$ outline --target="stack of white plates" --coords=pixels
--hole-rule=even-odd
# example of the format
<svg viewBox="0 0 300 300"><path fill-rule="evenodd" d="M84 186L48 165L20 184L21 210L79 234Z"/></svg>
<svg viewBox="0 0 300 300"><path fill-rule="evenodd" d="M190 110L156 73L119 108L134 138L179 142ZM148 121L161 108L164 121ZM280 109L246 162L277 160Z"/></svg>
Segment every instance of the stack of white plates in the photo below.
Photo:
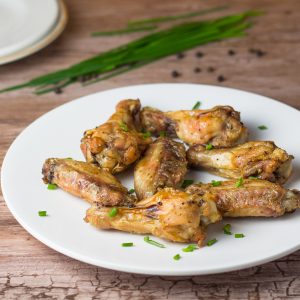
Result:
<svg viewBox="0 0 300 300"><path fill-rule="evenodd" d="M67 13L63 0L0 0L0 65L17 60L36 52L49 44L58 37L65 27L67 20Z"/></svg>

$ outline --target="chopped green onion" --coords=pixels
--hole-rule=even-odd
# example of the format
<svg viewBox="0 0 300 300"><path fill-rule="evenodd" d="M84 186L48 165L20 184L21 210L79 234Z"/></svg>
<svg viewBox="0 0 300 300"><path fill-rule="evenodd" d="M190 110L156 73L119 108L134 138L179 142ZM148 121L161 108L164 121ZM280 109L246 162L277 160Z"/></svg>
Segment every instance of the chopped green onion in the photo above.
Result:
<svg viewBox="0 0 300 300"><path fill-rule="evenodd" d="M249 176L249 179L260 179L256 176Z"/></svg>
<svg viewBox="0 0 300 300"><path fill-rule="evenodd" d="M215 238L211 240L210 239L207 243L207 246L211 246L217 242L217 239Z"/></svg>
<svg viewBox="0 0 300 300"><path fill-rule="evenodd" d="M246 236L242 233L237 233L239 234L235 234L235 238L243 238Z"/></svg>
<svg viewBox="0 0 300 300"><path fill-rule="evenodd" d="M231 228L231 224L226 224L226 226L225 224L223 228L224 234L231 235L232 235Z"/></svg>
<svg viewBox="0 0 300 300"><path fill-rule="evenodd" d="M132 247L134 244L132 242L128 242L126 243L122 243L121 246L124 247Z"/></svg>
<svg viewBox="0 0 300 300"><path fill-rule="evenodd" d="M167 135L166 131L160 131L159 134L160 137L165 137Z"/></svg>
<svg viewBox="0 0 300 300"><path fill-rule="evenodd" d="M261 125L257 127L259 128L257 129L264 130L268 129L268 127L264 125Z"/></svg>
<svg viewBox="0 0 300 300"><path fill-rule="evenodd" d="M133 188L128 191L129 194L133 194L135 192L135 188L134 190Z"/></svg>
<svg viewBox="0 0 300 300"><path fill-rule="evenodd" d="M39 211L38 214L40 217L44 217L47 216L47 211Z"/></svg>
<svg viewBox="0 0 300 300"><path fill-rule="evenodd" d="M151 240L149 236L145 236L144 239L144 241L150 244L160 248L165 248L165 247L164 245L153 240Z"/></svg>
<svg viewBox="0 0 300 300"><path fill-rule="evenodd" d="M189 245L185 248L182 249L183 252L193 252L195 250L200 249L196 246L198 245L192 244Z"/></svg>
<svg viewBox="0 0 300 300"><path fill-rule="evenodd" d="M235 184L235 185L237 188L242 186L244 181L242 177L240 178L239 179Z"/></svg>
<svg viewBox="0 0 300 300"><path fill-rule="evenodd" d="M201 107L201 102L199 101L197 102L196 102L192 109L193 110L195 110L199 109L200 105Z"/></svg>
<svg viewBox="0 0 300 300"><path fill-rule="evenodd" d="M221 185L221 181L218 181L212 180L212 183L211 181L212 186L216 187Z"/></svg>
<svg viewBox="0 0 300 300"><path fill-rule="evenodd" d="M146 138L144 139L151 137L151 133L148 131L143 133L143 138Z"/></svg>
<svg viewBox="0 0 300 300"><path fill-rule="evenodd" d="M180 254L177 254L172 258L177 261L181 259L181 258Z"/></svg>
<svg viewBox="0 0 300 300"><path fill-rule="evenodd" d="M181 188L186 188L195 182L193 181L195 180L186 179L188 180L184 180L181 186Z"/></svg>
<svg viewBox="0 0 300 300"><path fill-rule="evenodd" d="M55 184L48 184L47 189L50 190L55 190L59 187Z"/></svg>
<svg viewBox="0 0 300 300"><path fill-rule="evenodd" d="M127 124L122 121L120 124L121 129L122 129L126 132L130 131L129 130Z"/></svg>
<svg viewBox="0 0 300 300"><path fill-rule="evenodd" d="M207 149L205 150L211 150L215 147L211 144L207 144L205 148Z"/></svg>
<svg viewBox="0 0 300 300"><path fill-rule="evenodd" d="M98 32L94 32L90 35L95 36L109 36L125 34L134 32L147 31L153 30L157 28L157 26L155 25L147 25L149 26L133 27L128 27L123 29L111 31Z"/></svg>
<svg viewBox="0 0 300 300"><path fill-rule="evenodd" d="M73 158L69 157L65 158L68 160L73 160Z"/></svg>
<svg viewBox="0 0 300 300"><path fill-rule="evenodd" d="M119 210L115 207L113 207L109 212L109 214L108 212L109 217L115 217L117 215L118 211Z"/></svg>

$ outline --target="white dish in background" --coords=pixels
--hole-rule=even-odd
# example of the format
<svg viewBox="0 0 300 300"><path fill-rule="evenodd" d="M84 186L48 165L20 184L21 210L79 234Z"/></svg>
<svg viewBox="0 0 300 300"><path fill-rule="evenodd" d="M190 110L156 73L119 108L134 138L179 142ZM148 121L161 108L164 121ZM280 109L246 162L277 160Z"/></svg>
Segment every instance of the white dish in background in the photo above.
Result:
<svg viewBox="0 0 300 300"><path fill-rule="evenodd" d="M63 0L0 0L0 65L6 63L16 60L29 55L41 49L46 46L59 36L65 27L67 20L67 12Z"/></svg>
<svg viewBox="0 0 300 300"><path fill-rule="evenodd" d="M13 143L7 153L2 166L2 188L5 200L10 210L23 227L35 237L50 247L73 258L102 267L129 272L162 275L189 275L219 273L248 267L267 262L288 254L300 248L298 233L300 226L300 211L278 218L268 218L227 219L222 223L209 226L208 239L217 238L218 242L211 247L205 247L191 253L185 253L181 251L185 244L167 242L158 238L153 238L167 246L164 250L143 242L143 236L114 231L97 230L83 221L88 204L60 190L51 191L42 183L41 167L47 157L71 157L75 159L84 160L78 145L84 131L106 121L114 111L114 107L119 100L129 98L140 98L142 105L153 106L163 110L191 109L197 100L202 102L201 108L205 109L218 105L230 105L241 112L241 118L250 130L252 139L274 140L276 144L295 156L293 176L285 186L300 189L300 151L295 132L300 126L300 116L299 111L279 102L259 95L237 90L212 86L188 84L156 84L125 87L106 91L86 96L61 106L49 112L35 121L20 134ZM202 172L192 171L185 177L208 182L219 177ZM236 239L232 236L224 235L222 229L223 223L231 223L233 233L244 233L246 237L242 239ZM119 176L123 184L129 188L133 187L131 171ZM122 242L133 242L136 246L129 248L121 247ZM39 210L47 210L49 217L38 217ZM173 261L173 255L181 253L182 259L178 261ZM256 127L263 124L268 126L268 130L260 130Z"/></svg>

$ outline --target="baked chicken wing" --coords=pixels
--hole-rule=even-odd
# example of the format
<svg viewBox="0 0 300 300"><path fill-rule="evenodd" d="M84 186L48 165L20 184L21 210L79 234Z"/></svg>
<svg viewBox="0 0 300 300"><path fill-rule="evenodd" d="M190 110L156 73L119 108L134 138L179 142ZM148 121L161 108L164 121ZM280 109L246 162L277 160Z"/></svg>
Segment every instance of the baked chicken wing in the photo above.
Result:
<svg viewBox="0 0 300 300"><path fill-rule="evenodd" d="M211 184L193 184L186 189L186 192L192 194L196 194L200 196L205 196L216 203L217 208L224 217L277 217L295 210L300 207L300 192L296 190L289 190L284 188L277 184L265 180L255 179L246 179L243 181L222 181L218 186L214 186Z"/></svg>
<svg viewBox="0 0 300 300"><path fill-rule="evenodd" d="M282 184L289 178L292 170L292 166L291 162L293 157L287 154L287 152L277 147L273 142L265 141L253 141L231 148L205 150L207 149L201 145L191 146L187 152L188 163L193 167L203 169L204 169L214 174L224 177L236 179L241 177L246 178L250 176L255 176L259 178Z"/></svg>
<svg viewBox="0 0 300 300"><path fill-rule="evenodd" d="M95 163L105 170L109 171L113 174L118 173L124 170L139 158L141 154L152 141L151 137L146 137L140 132L138 132L138 126L136 121L141 107L139 100L122 100L116 107L116 112L111 116L107 122L93 129L86 131L81 141L81 149L87 161L88 162Z"/></svg>
<svg viewBox="0 0 300 300"><path fill-rule="evenodd" d="M201 225L201 208L203 204L202 198L196 194L192 195L186 193L172 188L165 188L156 193L155 195L139 202L133 208L117 207L117 213L113 218L109 214L110 208L93 206L87 210L85 221L99 228L106 229L115 229L134 233L145 234L149 234L176 242L195 242L201 245L205 238L205 227ZM206 206L206 214L210 210Z"/></svg>
<svg viewBox="0 0 300 300"><path fill-rule="evenodd" d="M44 182L58 185L62 189L70 193L83 199L92 204L96 203L99 205L109 206L122 205L132 205L136 200L133 196L129 195L127 190L113 175L106 171L92 164L68 159L48 158L45 162L42 169L43 179Z"/></svg>
<svg viewBox="0 0 300 300"><path fill-rule="evenodd" d="M189 145L202 144L211 144L215 147L230 147L245 142L249 132L240 120L240 113L236 111L230 106L217 106L207 110L186 110L163 112L156 109L147 107L142 110L140 115L142 127L146 130L157 136L161 132L165 132L172 137L176 137L176 136Z"/></svg>
<svg viewBox="0 0 300 300"><path fill-rule="evenodd" d="M185 148L183 144L172 140L171 138L165 137L160 137L155 142L150 145L142 159L137 164L134 171L134 186L136 194L139 199L147 198L153 195L160 189L166 187L178 187L181 185L187 170L187 164Z"/></svg>

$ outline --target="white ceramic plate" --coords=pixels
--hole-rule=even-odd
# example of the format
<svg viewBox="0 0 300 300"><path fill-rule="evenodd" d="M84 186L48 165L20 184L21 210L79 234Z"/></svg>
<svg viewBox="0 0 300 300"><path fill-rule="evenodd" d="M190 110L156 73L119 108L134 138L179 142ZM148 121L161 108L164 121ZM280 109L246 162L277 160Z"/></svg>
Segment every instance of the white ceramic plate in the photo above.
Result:
<svg viewBox="0 0 300 300"><path fill-rule="evenodd" d="M2 169L2 190L8 206L21 225L35 237L50 247L73 258L102 267L129 272L164 275L187 275L217 273L248 267L263 263L291 253L299 248L300 211L277 219L258 218L224 220L232 224L233 233L244 233L247 237L239 239L223 234L222 223L209 227L208 239L217 238L218 242L211 247L205 247L191 253L182 252L183 244L173 243L154 238L167 246L164 250L143 242L143 236L113 231L98 230L83 221L88 204L60 190L49 191L41 180L41 170L44 160L49 157L71 157L82 161L83 157L79 149L79 142L84 131L104 122L114 111L114 107L119 100L129 98L140 98L143 105L149 105L164 110L191 109L197 100L202 102L202 108L210 108L216 105L230 105L240 112L242 119L250 130L252 139L274 140L276 144L295 156L294 165L294 175L286 186L300 189L300 154L297 131L300 126L300 115L298 111L284 104L259 95L232 89L204 85L182 84L156 84L126 87L110 90L87 96L58 107L35 121L20 134L11 146L5 158ZM186 177L208 182L217 177L201 172L192 172ZM129 189L133 187L131 172L118 176ZM121 247L122 242L133 242L136 246L129 248ZM47 210L49 217L38 217L39 210ZM178 253L182 254L182 260L173 261L173 256ZM258 130L257 125L268 125L268 130Z"/></svg>
<svg viewBox="0 0 300 300"><path fill-rule="evenodd" d="M59 14L59 6L57 0L0 0L0 57L8 55L30 46L39 40L49 32L51 31L57 21Z"/></svg>

